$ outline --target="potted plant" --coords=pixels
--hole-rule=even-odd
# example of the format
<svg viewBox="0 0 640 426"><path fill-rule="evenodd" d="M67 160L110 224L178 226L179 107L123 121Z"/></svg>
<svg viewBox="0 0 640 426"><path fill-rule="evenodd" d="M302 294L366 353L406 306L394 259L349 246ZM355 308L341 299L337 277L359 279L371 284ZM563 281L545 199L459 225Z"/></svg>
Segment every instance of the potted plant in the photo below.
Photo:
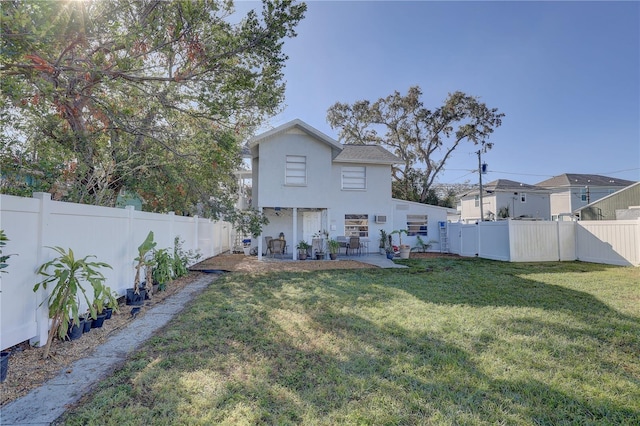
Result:
<svg viewBox="0 0 640 426"><path fill-rule="evenodd" d="M337 257L340 246L340 242L333 238L328 240L328 246L331 260L335 260Z"/></svg>
<svg viewBox="0 0 640 426"><path fill-rule="evenodd" d="M296 247L298 251L298 258L301 260L306 260L308 255L308 251L311 247L311 245L304 240L301 240Z"/></svg>
<svg viewBox="0 0 640 426"><path fill-rule="evenodd" d="M119 312L119 305L118 300L119 296L118 293L109 289L109 293L105 294L104 301L106 315L106 319L110 319L113 312Z"/></svg>
<svg viewBox="0 0 640 426"><path fill-rule="evenodd" d="M154 252L154 258L153 281L154 285L157 283L159 291L164 291L166 288L166 284L173 279L173 260L167 249L161 249Z"/></svg>
<svg viewBox="0 0 640 426"><path fill-rule="evenodd" d="M386 254L386 250L388 237L386 230L382 229L380 229L380 235L379 246L380 254Z"/></svg>
<svg viewBox="0 0 640 426"><path fill-rule="evenodd" d="M400 258L404 259L408 259L410 254L411 248L410 246L402 243L402 235L403 233L407 235L408 235L408 230L404 229L399 229L401 230L395 230L391 232L391 235L396 234L398 235L399 241L399 248Z"/></svg>
<svg viewBox="0 0 640 426"><path fill-rule="evenodd" d="M317 246L312 243L312 247L316 249L315 255L317 260L321 260L325 258L325 243L328 239L328 231L324 230L321 230L314 234L313 235L313 239L319 242Z"/></svg>
<svg viewBox="0 0 640 426"><path fill-rule="evenodd" d="M385 252L387 259L391 260L394 258L395 254L393 248L393 246L389 245L387 245L385 249Z"/></svg>
<svg viewBox="0 0 640 426"><path fill-rule="evenodd" d="M117 297L110 287L103 285L103 283L92 283L94 290L94 297L92 305L93 307L91 328L101 328L107 317L107 305L113 306L117 306Z"/></svg>
<svg viewBox="0 0 640 426"><path fill-rule="evenodd" d="M153 231L150 231L144 241L138 248L138 255L134 260L137 262L135 266L136 273L135 275L133 288L127 289L126 298L126 305L143 305L147 292L152 291L152 286L150 283L147 287L146 282L152 283L152 269L153 261L151 254L157 243L153 241L154 237ZM142 268L145 268L147 279L145 282L145 288L143 289L141 285L141 274Z"/></svg>
<svg viewBox="0 0 640 426"><path fill-rule="evenodd" d="M262 214L259 210L252 208L247 210L234 212L227 217L227 220L232 223L237 234L243 238L243 250L247 256L250 254L251 245L251 239L257 238L262 232L263 226L269 223L268 218ZM248 239L249 240L248 247L245 251L247 245L244 241Z"/></svg>
<svg viewBox="0 0 640 426"><path fill-rule="evenodd" d="M62 247L52 247L60 256L41 265L36 272L45 278L34 286L33 291L38 291L41 285L45 290L49 284L53 285L51 293L43 303L47 302L49 310L49 317L52 321L43 357L48 358L51 343L56 333L62 340L66 336L70 326L80 326L79 311L81 294L84 298L93 317L95 315L95 308L89 299L83 286L83 282L89 282L94 288L101 288L105 280L104 276L98 269L112 267L104 262L89 261L88 259L95 256L88 255L81 259L76 259L72 250L65 251Z"/></svg>
<svg viewBox="0 0 640 426"><path fill-rule="evenodd" d="M251 238L246 238L242 240L243 246L243 251L245 256L249 256L251 252Z"/></svg>

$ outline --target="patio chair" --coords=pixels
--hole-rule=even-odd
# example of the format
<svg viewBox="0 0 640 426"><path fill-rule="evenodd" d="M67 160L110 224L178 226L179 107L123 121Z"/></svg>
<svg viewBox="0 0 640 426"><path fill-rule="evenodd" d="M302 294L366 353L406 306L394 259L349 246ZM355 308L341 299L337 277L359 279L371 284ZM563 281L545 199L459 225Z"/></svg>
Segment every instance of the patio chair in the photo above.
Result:
<svg viewBox="0 0 640 426"><path fill-rule="evenodd" d="M273 257L277 254L281 256L285 253L286 241L281 239L271 239L269 243L270 245L271 257Z"/></svg>
<svg viewBox="0 0 640 426"><path fill-rule="evenodd" d="M353 253L353 251L355 251L359 254L361 254L361 246L360 239L361 238L352 236L353 237L350 237L348 242L347 245L347 254L348 256L349 252Z"/></svg>

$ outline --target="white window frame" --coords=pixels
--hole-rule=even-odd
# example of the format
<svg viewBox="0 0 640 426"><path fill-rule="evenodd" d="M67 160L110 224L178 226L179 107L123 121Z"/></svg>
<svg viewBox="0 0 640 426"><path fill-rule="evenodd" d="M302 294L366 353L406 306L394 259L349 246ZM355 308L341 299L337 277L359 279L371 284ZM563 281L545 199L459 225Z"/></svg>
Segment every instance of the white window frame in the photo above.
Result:
<svg viewBox="0 0 640 426"><path fill-rule="evenodd" d="M522 203L526 203L527 194L525 193L520 193L520 202Z"/></svg>
<svg viewBox="0 0 640 426"><path fill-rule="evenodd" d="M474 198L474 207L479 207L480 205L479 199L479 195L475 195Z"/></svg>
<svg viewBox="0 0 640 426"><path fill-rule="evenodd" d="M406 221L407 225L408 236L428 236L428 215L407 215Z"/></svg>
<svg viewBox="0 0 640 426"><path fill-rule="evenodd" d="M345 214L345 225L344 234L347 238L351 236L368 237L369 235L369 218L367 214Z"/></svg>
<svg viewBox="0 0 640 426"><path fill-rule="evenodd" d="M344 166L341 170L341 184L342 190L366 190L366 166Z"/></svg>
<svg viewBox="0 0 640 426"><path fill-rule="evenodd" d="M285 180L285 185L290 186L307 186L307 167L306 156L294 155L286 155Z"/></svg>

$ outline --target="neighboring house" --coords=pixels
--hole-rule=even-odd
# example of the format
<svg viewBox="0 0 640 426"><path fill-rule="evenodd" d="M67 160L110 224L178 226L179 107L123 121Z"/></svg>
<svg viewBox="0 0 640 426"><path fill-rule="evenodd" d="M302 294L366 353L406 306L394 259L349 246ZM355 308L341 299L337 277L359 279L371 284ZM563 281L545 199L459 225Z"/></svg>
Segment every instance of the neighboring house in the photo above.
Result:
<svg viewBox="0 0 640 426"><path fill-rule="evenodd" d="M550 220L549 202L549 191L545 189L535 186L504 179L499 179L483 185L482 201L484 220L497 220L510 218L522 219ZM467 193L461 197L460 206L460 221L464 223L473 223L480 220L480 193L478 189Z"/></svg>
<svg viewBox="0 0 640 426"><path fill-rule="evenodd" d="M536 186L548 189L550 192L550 207L552 220L556 220L563 215L567 216L595 201L633 184L635 182L627 180L598 175L584 174L563 174L535 184Z"/></svg>
<svg viewBox="0 0 640 426"><path fill-rule="evenodd" d="M269 218L269 224L264 227L262 237L251 244L258 247L259 256L266 252L264 236L278 238L282 233L287 243L287 252L295 258L296 254L295 247L301 239L311 243L315 234L326 230L330 238L353 235L369 241L368 252L378 252L380 230L410 229L411 236L403 235L403 243L414 246L418 235L426 242L439 239L439 222L446 222L448 213L451 209L393 199L391 195L391 166L400 161L397 157L378 145L343 145L302 121L294 120L255 137L249 141L252 162L251 205L264 213ZM438 249L440 245L434 244L433 248Z"/></svg>
<svg viewBox="0 0 640 426"><path fill-rule="evenodd" d="M640 218L640 181L629 186L593 202L573 212L582 220L631 220Z"/></svg>

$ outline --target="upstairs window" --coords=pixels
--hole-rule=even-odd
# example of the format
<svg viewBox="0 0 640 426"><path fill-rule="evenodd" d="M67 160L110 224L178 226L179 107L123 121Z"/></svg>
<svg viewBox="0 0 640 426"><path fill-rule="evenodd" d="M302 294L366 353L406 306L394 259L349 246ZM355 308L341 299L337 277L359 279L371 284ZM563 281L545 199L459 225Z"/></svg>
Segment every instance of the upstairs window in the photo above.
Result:
<svg viewBox="0 0 640 426"><path fill-rule="evenodd" d="M428 215L407 215L407 228L409 236L417 236L415 235L425 236L428 234L427 229L428 219Z"/></svg>
<svg viewBox="0 0 640 426"><path fill-rule="evenodd" d="M364 237L368 237L368 215L358 214L346 214L345 217L345 236L348 237L353 236Z"/></svg>
<svg viewBox="0 0 640 426"><path fill-rule="evenodd" d="M526 203L526 193L521 193L520 195L520 199L521 203Z"/></svg>
<svg viewBox="0 0 640 426"><path fill-rule="evenodd" d="M479 207L480 203L479 205L479 195L475 195L474 198L474 205L475 207Z"/></svg>
<svg viewBox="0 0 640 426"><path fill-rule="evenodd" d="M342 190L366 190L366 167L362 166L351 166L349 167L342 167Z"/></svg>
<svg viewBox="0 0 640 426"><path fill-rule="evenodd" d="M304 156L287 155L286 158L285 185L305 186L307 184L306 177L307 177L306 162L306 157Z"/></svg>

